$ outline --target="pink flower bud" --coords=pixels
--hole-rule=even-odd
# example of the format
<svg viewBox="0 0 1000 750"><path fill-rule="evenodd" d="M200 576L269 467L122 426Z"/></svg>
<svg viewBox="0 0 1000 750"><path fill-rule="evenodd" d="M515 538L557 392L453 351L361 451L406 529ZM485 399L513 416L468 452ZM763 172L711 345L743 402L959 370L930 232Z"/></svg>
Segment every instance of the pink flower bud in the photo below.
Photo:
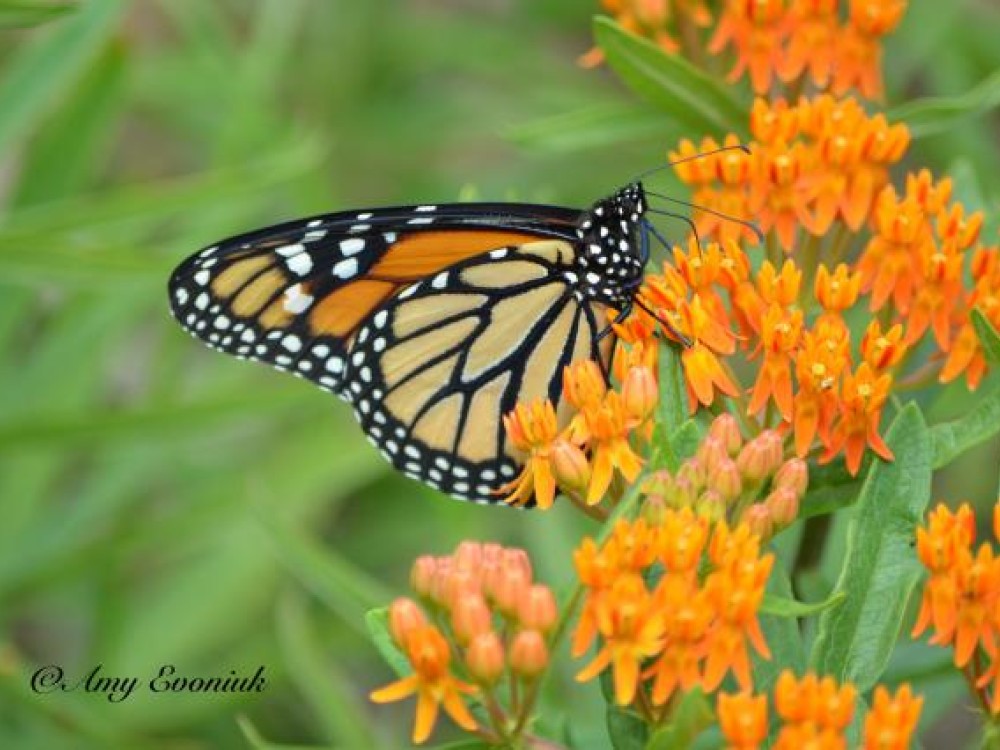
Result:
<svg viewBox="0 0 1000 750"><path fill-rule="evenodd" d="M799 495L790 487L778 487L766 498L765 503L770 512L777 530L783 528L794 522L797 518L800 505Z"/></svg>
<svg viewBox="0 0 1000 750"><path fill-rule="evenodd" d="M741 473L735 461L727 456L719 460L709 473L708 482L709 488L715 490L726 502L731 502L737 499L742 491L742 482Z"/></svg>
<svg viewBox="0 0 1000 750"><path fill-rule="evenodd" d="M550 454L554 476L560 486L570 491L581 492L587 488L590 482L591 470L586 456L580 448L565 439L559 438L553 443Z"/></svg>
<svg viewBox="0 0 1000 750"><path fill-rule="evenodd" d="M476 593L465 593L454 600L451 610L451 621L453 630L459 644L467 644L478 634L490 631L492 624L492 614L482 596Z"/></svg>
<svg viewBox="0 0 1000 750"><path fill-rule="evenodd" d="M770 510L766 505L757 503L751 506L744 511L740 520L748 525L751 531L762 539L768 539L773 531L774 525L774 520Z"/></svg>
<svg viewBox="0 0 1000 750"><path fill-rule="evenodd" d="M474 637L470 643L466 652L466 663L472 678L481 685L493 685L500 679L505 666L503 646L499 637L492 631L480 633Z"/></svg>
<svg viewBox="0 0 1000 750"><path fill-rule="evenodd" d="M522 630L515 635L510 648L510 663L512 671L517 675L528 680L533 680L540 676L547 668L549 659L548 650L543 637L537 630Z"/></svg>
<svg viewBox="0 0 1000 750"><path fill-rule="evenodd" d="M540 584L536 584L531 586L523 592L518 603L518 619L523 627L546 633L554 626L558 617L558 609L554 595L548 587Z"/></svg>
<svg viewBox="0 0 1000 750"><path fill-rule="evenodd" d="M396 599L391 603L388 613L388 627L393 640L402 648L406 641L407 634L418 628L427 624L426 616L417 604L410 599L401 597Z"/></svg>
<svg viewBox="0 0 1000 750"><path fill-rule="evenodd" d="M738 422L736 418L731 414L726 413L718 416L712 423L709 429L709 436L719 439L730 457L736 456L743 445L743 441Z"/></svg>
<svg viewBox="0 0 1000 750"><path fill-rule="evenodd" d="M422 597L430 597L432 584L436 574L437 566L437 561L433 556L427 555L420 555L414 562L411 569L410 578L411 587L415 593Z"/></svg>
<svg viewBox="0 0 1000 750"><path fill-rule="evenodd" d="M629 369L622 386L622 399L626 412L631 418L640 423L645 422L654 412L658 399L658 389L655 377L651 369L645 366L634 366Z"/></svg>
<svg viewBox="0 0 1000 750"><path fill-rule="evenodd" d="M774 478L773 484L776 488L783 487L791 489L800 500L804 496L808 485L808 464L800 458L792 458L782 464Z"/></svg>

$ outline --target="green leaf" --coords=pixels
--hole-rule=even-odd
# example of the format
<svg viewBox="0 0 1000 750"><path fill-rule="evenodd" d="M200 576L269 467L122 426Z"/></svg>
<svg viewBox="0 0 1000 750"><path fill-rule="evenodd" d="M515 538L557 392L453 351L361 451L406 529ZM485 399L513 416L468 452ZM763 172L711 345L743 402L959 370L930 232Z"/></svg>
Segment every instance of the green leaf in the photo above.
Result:
<svg viewBox="0 0 1000 750"><path fill-rule="evenodd" d="M613 703L613 696L607 706L606 718L608 734L614 750L641 750L646 747L649 736L649 726L636 714Z"/></svg>
<svg viewBox="0 0 1000 750"><path fill-rule="evenodd" d="M602 695L606 704L606 728L614 750L642 750L646 745L649 735L649 727L640 716L626 707L620 706L615 701L613 677L613 670L607 669L599 676L599 682Z"/></svg>
<svg viewBox="0 0 1000 750"><path fill-rule="evenodd" d="M963 94L951 97L929 97L909 101L890 110L888 116L891 121L905 123L913 136L917 138L946 132L964 119L983 114L1000 106L1000 71L997 71Z"/></svg>
<svg viewBox="0 0 1000 750"><path fill-rule="evenodd" d="M603 51L610 66L630 88L643 98L671 115L695 134L714 135L733 133L745 135L747 127L747 107L732 95L732 87L727 87L716 78L695 67L681 56L668 54L653 43L629 33L608 18L599 17L594 20L594 33L597 44Z"/></svg>
<svg viewBox="0 0 1000 750"><path fill-rule="evenodd" d="M412 668L407 658L396 645L390 633L388 625L388 617L389 611L388 607L381 607L367 611L365 615L365 623L369 634L376 648L382 657L398 676L405 677L412 673Z"/></svg>
<svg viewBox="0 0 1000 750"><path fill-rule="evenodd" d="M875 461L868 473L848 528L847 545L840 576L833 593L847 597L840 606L824 611L819 620L817 637L810 658L811 667L819 674L831 675L840 681L851 681L863 692L872 687L886 666L899 633L907 602L920 575L920 567L912 547L915 526L920 522L930 497L932 442L922 414L916 405L911 403L902 410L888 430L887 441L895 456L893 462Z"/></svg>
<svg viewBox="0 0 1000 750"><path fill-rule="evenodd" d="M1000 382L997 382L977 400L975 408L960 418L934 425L930 431L933 444L933 468L938 469L947 465L964 452L994 437L1000 430Z"/></svg>
<svg viewBox="0 0 1000 750"><path fill-rule="evenodd" d="M20 48L6 66L6 74L0 84L0 153L8 152L13 142L30 132L64 93L70 89L116 28L121 8L121 0L91 0L63 24L44 30L42 36Z"/></svg>
<svg viewBox="0 0 1000 750"><path fill-rule="evenodd" d="M985 357L987 361L993 364L1000 364L1000 333L979 309L973 309L971 317L973 325L984 351Z"/></svg>
<svg viewBox="0 0 1000 750"><path fill-rule="evenodd" d="M68 14L78 9L78 4L69 2L36 2L32 0L1 0L0 5L0 29L9 28L24 28L40 25Z"/></svg>
<svg viewBox="0 0 1000 750"><path fill-rule="evenodd" d="M304 596L301 592L288 592L279 602L277 614L278 639L284 662L287 666L289 679L298 689L330 744L339 747L372 747L375 742L367 724L357 721L357 716L365 707L345 671L327 650L309 613Z"/></svg>
<svg viewBox="0 0 1000 750"><path fill-rule="evenodd" d="M714 722L714 714L710 702L701 690L695 688L683 694L671 711L669 723L654 733L646 746L646 750L688 750L702 731Z"/></svg>
<svg viewBox="0 0 1000 750"><path fill-rule="evenodd" d="M810 616L838 606L842 603L846 596L845 592L841 591L832 595L822 602L808 603L798 601L792 598L779 596L767 593L764 596L760 608L760 612L784 618L796 618Z"/></svg>

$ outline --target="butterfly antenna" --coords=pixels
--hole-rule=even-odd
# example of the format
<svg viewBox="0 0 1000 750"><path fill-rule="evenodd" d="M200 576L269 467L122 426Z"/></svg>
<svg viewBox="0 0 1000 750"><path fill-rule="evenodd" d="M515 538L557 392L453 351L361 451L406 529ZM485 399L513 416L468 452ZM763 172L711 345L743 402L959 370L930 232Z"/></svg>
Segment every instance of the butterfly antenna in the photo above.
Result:
<svg viewBox="0 0 1000 750"><path fill-rule="evenodd" d="M669 331L685 348L689 348L693 345L693 341L689 337L682 333L669 321L661 317L643 302L640 297L636 296L633 301L639 307L651 316Z"/></svg>
<svg viewBox="0 0 1000 750"><path fill-rule="evenodd" d="M676 214L669 212L658 212L656 212L679 220L687 224L695 240L699 253L701 253L701 248L700 235L694 222L688 217L681 214ZM644 226L664 248L668 252L670 253L671 247L667 240L662 236L652 223L644 219L643 222Z"/></svg>
<svg viewBox="0 0 1000 750"><path fill-rule="evenodd" d="M739 150L748 155L751 153L749 146L742 144L725 146L678 159L643 172L634 178L631 182L638 182L651 175L659 172L687 162L709 157L717 154L735 150Z"/></svg>
<svg viewBox="0 0 1000 750"><path fill-rule="evenodd" d="M759 244L764 244L765 240L765 234L755 223L726 214L704 206L688 202L668 196L648 191L645 192L649 195L696 210L704 212L725 220L736 223L748 229L754 234L757 239ZM648 209L648 212L677 218L676 214L665 211L653 209Z"/></svg>

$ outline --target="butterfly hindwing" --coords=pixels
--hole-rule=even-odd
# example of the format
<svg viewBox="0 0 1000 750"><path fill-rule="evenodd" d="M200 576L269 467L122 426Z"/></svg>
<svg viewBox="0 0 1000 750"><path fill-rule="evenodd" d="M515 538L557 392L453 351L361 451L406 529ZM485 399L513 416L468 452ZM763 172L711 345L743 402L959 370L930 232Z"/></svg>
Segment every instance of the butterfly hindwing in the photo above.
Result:
<svg viewBox="0 0 1000 750"><path fill-rule="evenodd" d="M524 458L506 442L501 417L519 403L544 396L556 404L562 425L568 417L562 402L562 369L578 359L608 359L608 349L599 347L596 338L604 317L600 307L582 297L569 282L575 246L565 241L535 241L494 251L458 264L410 286L380 307L358 332L348 356L345 397L354 403L357 418L372 441L401 472L457 496L480 502L497 502L496 490L515 476Z"/></svg>

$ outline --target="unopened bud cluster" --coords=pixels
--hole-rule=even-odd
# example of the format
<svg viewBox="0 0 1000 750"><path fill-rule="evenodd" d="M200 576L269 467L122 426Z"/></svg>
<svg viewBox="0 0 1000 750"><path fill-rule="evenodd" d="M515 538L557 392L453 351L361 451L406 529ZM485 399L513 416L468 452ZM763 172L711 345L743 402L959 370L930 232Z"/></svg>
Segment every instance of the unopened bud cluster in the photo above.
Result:
<svg viewBox="0 0 1000 750"><path fill-rule="evenodd" d="M662 470L654 473L645 484L646 513L654 519L666 508L691 508L713 520L726 520L731 524L745 523L764 540L797 519L800 503L808 484L808 470L806 461L796 457L785 459L782 436L776 430L764 430L750 440L744 439L736 419L731 414L723 414L713 421L706 436L693 456L682 463L676 472Z"/></svg>
<svg viewBox="0 0 1000 750"><path fill-rule="evenodd" d="M554 595L548 587L534 582L530 559L523 549L505 548L498 544L466 541L460 544L453 555L439 557L421 556L415 561L411 573L411 586L426 606L438 616L455 646L463 650L465 665L472 680L481 685L494 685L509 667L512 674L523 679L535 679L549 664L546 637L556 623L558 610ZM420 610L417 604L407 599L398 599L391 608L390 613ZM410 615L399 615L398 622L404 625L409 621ZM399 640L396 629L397 618L392 617L393 636Z"/></svg>

